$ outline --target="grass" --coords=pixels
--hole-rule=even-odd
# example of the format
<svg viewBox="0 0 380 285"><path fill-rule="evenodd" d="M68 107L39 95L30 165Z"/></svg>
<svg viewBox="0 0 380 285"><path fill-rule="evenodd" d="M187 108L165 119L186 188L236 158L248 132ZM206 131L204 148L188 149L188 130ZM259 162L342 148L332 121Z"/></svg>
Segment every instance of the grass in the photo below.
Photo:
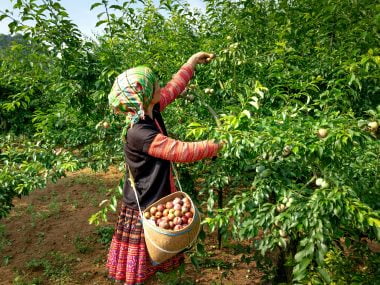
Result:
<svg viewBox="0 0 380 285"><path fill-rule="evenodd" d="M182 278L184 274L185 270L185 264L181 264L178 268L173 270L169 272L157 272L155 278L159 280L161 284L170 285L192 285L196 283L194 281Z"/></svg>
<svg viewBox="0 0 380 285"><path fill-rule="evenodd" d="M88 237L83 237L77 236L74 240L74 244L75 248L78 253L85 254L93 251L93 248L94 238L90 236Z"/></svg>
<svg viewBox="0 0 380 285"><path fill-rule="evenodd" d="M81 185L94 185L98 186L105 187L105 182L100 179L88 174L80 174L76 176L71 178L70 180L65 181L65 186L72 187L70 186Z"/></svg>
<svg viewBox="0 0 380 285"><path fill-rule="evenodd" d="M11 242L7 237L5 227L4 225L0 224L0 251L1 253L3 249L7 246L11 244Z"/></svg>
<svg viewBox="0 0 380 285"><path fill-rule="evenodd" d="M16 277L14 278L13 283L15 285L40 285L44 284L43 279L40 277L34 278L30 281L26 280L25 276L20 276L25 274L19 273L18 273Z"/></svg>
<svg viewBox="0 0 380 285"><path fill-rule="evenodd" d="M68 255L61 253L57 251L53 251L53 252L46 254L41 258L34 258L27 262L26 268L35 271L42 271L44 276L50 280L57 284L69 279L75 259L73 256Z"/></svg>

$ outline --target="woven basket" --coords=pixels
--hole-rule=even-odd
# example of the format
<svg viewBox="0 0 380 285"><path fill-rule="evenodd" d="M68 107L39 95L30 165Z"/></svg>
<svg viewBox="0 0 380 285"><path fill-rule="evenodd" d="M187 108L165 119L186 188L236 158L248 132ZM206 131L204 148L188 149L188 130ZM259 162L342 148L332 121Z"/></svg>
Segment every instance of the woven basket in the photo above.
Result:
<svg viewBox="0 0 380 285"><path fill-rule="evenodd" d="M197 238L200 230L200 213L189 196L184 192L178 191L162 198L149 206L144 212L148 212L151 207L171 201L176 197L183 198L187 197L191 202L194 213L193 220L189 225L182 229L177 231L163 229L158 227L150 221L143 217L143 221L145 240L150 257L153 265L159 264L163 262L192 245Z"/></svg>

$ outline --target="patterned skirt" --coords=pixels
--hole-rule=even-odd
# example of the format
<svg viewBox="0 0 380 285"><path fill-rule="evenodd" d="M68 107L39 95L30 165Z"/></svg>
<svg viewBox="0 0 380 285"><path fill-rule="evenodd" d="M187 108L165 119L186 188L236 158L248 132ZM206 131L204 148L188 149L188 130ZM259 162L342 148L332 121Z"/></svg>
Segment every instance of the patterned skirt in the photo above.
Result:
<svg viewBox="0 0 380 285"><path fill-rule="evenodd" d="M124 282L125 285L133 285L142 284L157 271L167 272L177 267L183 262L184 258L183 252L177 255L165 262L156 266L152 265L146 246L144 237L144 233L141 222L139 218L139 211L129 208L123 204L118 219L115 232L109 250L107 264L109 278L119 281Z"/></svg>

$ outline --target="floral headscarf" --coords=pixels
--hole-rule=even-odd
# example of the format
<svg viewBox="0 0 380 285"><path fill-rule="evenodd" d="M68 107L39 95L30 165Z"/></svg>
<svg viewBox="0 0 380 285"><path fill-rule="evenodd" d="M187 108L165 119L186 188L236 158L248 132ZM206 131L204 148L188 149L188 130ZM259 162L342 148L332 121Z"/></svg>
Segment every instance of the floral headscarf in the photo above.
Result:
<svg viewBox="0 0 380 285"><path fill-rule="evenodd" d="M128 129L131 124L138 122L140 118L144 118L145 115L144 108L148 107L153 97L154 86L156 81L156 77L150 68L143 66L139 66L135 68L129 69L121 74L116 78L110 93L108 96L110 106L115 113L122 113L127 115L127 122L126 129Z"/></svg>

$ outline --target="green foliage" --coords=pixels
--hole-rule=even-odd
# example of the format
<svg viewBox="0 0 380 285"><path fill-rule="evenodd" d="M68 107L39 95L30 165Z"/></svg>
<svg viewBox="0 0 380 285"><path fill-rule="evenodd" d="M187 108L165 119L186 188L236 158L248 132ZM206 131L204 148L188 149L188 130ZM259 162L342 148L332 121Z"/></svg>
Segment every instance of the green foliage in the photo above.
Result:
<svg viewBox="0 0 380 285"><path fill-rule="evenodd" d="M198 198L207 209L204 223L213 231L218 229L226 239L250 240L262 232L262 237L251 244L263 254L278 249L284 258L276 267L287 272L286 276L276 275L277 282L313 283L345 282L349 276L357 280L376 280L379 263L366 245L360 247L362 238L380 240L380 190L379 130L375 125L380 123L380 74L379 5L373 1L318 1L314 0L294 1L208 0L205 14L191 10L184 1L161 1L157 8L151 1L126 1L112 6L106 1L93 2L91 9L99 12L97 26L104 28L104 34L92 41L82 36L58 1L46 1L42 6L33 1L13 1L15 10L20 12L19 22L6 12L0 16L11 20L11 32L22 34L24 40L12 42L0 54L0 166L0 218L9 212L13 198L45 186L48 180L54 181L69 171L87 167L97 170L105 170L112 164L123 166L122 144L120 139L125 119L110 114L107 105L107 95L116 75L128 68L143 63L155 69L163 85L192 53L201 50L214 52L218 56L210 65L198 67L196 75L187 93L173 103L164 114L171 136L181 139L214 139L227 141L220 157L212 163L198 163L178 167L186 189L192 189L195 177L206 178L197 187L201 188ZM101 203L102 209L90 218L90 222L97 224L106 219L108 211L115 211L124 184L122 179L111 195ZM350 240L355 251L368 258L367 270L354 270L348 275L344 268L360 266L336 244L342 237ZM218 208L218 195L222 192L226 203ZM110 236L100 232L101 241L107 242Z"/></svg>
<svg viewBox="0 0 380 285"><path fill-rule="evenodd" d="M96 228L96 233L98 236L98 242L99 242L104 245L108 245L111 243L113 235L115 230L114 227L108 226L100 226Z"/></svg>
<svg viewBox="0 0 380 285"><path fill-rule="evenodd" d="M35 270L39 270L43 271L43 275L53 281L61 280L69 276L72 269L72 267L75 262L74 258L70 256L54 251L41 258L36 258L31 260L27 262L27 268Z"/></svg>

